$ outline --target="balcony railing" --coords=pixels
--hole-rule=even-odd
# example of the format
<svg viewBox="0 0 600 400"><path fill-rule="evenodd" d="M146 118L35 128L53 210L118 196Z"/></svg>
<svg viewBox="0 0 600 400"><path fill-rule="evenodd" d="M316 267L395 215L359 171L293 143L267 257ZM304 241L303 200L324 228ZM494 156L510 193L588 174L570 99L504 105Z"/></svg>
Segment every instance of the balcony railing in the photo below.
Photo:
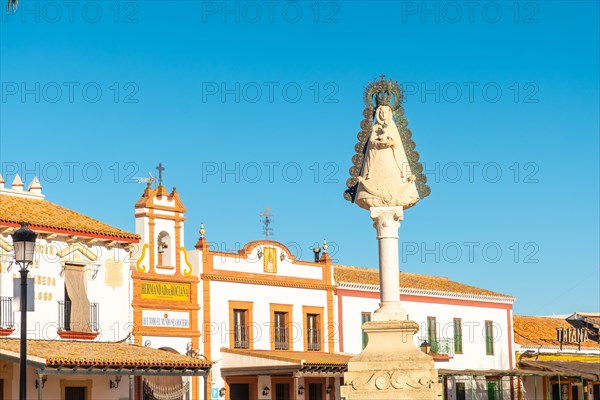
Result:
<svg viewBox="0 0 600 400"><path fill-rule="evenodd" d="M12 297L0 297L0 329L9 329L13 328L14 324L12 305Z"/></svg>
<svg viewBox="0 0 600 400"><path fill-rule="evenodd" d="M426 341L430 344L430 353L433 355L442 355L450 357L454 357L454 340L450 338L438 338L432 339L426 336L418 338L419 344L420 344Z"/></svg>
<svg viewBox="0 0 600 400"><path fill-rule="evenodd" d="M249 332L250 326L236 325L234 328L234 348L241 349L249 349Z"/></svg>
<svg viewBox="0 0 600 400"><path fill-rule="evenodd" d="M307 350L310 351L320 351L321 349L321 331L317 329L308 329L307 334Z"/></svg>
<svg viewBox="0 0 600 400"><path fill-rule="evenodd" d="M58 301L59 315L59 330L71 331L71 301ZM90 303L90 329L94 332L99 332L99 307L98 303ZM74 327L76 331L77 331L77 327Z"/></svg>
<svg viewBox="0 0 600 400"><path fill-rule="evenodd" d="M288 328L286 327L274 327L274 330L275 350L288 350L289 348L289 335Z"/></svg>

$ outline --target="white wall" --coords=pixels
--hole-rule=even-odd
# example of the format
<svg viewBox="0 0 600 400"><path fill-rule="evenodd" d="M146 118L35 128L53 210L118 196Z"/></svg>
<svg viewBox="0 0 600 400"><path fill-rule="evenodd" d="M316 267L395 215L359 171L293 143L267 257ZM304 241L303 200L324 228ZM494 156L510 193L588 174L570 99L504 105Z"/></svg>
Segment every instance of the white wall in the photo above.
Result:
<svg viewBox="0 0 600 400"><path fill-rule="evenodd" d="M211 349L213 357L217 357L220 347L229 347L230 339L230 332L234 328L229 326L229 301L253 302L254 350L271 350L270 335L270 303L285 304L293 305L291 320L293 328L293 351L304 351L303 332L304 324L302 306L313 306L322 307L324 312L323 316L324 326L327 319L327 300L326 291L322 290L305 289L285 287L211 281L211 297L210 301L211 309Z"/></svg>
<svg viewBox="0 0 600 400"><path fill-rule="evenodd" d="M99 321L100 332L96 340L105 341L116 341L124 338L131 329L129 322L130 306L130 274L129 252L118 246L112 248L96 245L92 245L88 247L99 259L91 261L78 252L72 253L61 260L57 252L71 245L60 239L51 240L37 239L36 261L30 268L29 276L34 278L35 311L28 314L28 338L51 340L60 339L57 333L59 312L58 302L64 300L64 277L60 275L64 260L73 260L74 254L86 263L84 281L89 302L99 304ZM7 272L5 267L0 274L0 296L13 297L13 277L19 277L19 266L13 264L11 271ZM110 286L105 283L107 265L117 263L117 272L120 276L120 283ZM16 329L10 337L19 337L20 312L15 312L13 317ZM4 240L13 243L9 235L3 235ZM95 268L99 268L97 275L93 277Z"/></svg>
<svg viewBox="0 0 600 400"><path fill-rule="evenodd" d="M213 258L213 268L218 269L248 273L255 273L264 274L264 268L263 259L258 257L259 248L268 247L275 247L268 244L264 244L253 248L246 258L234 256L222 256L217 254ZM294 277L310 279L324 279L322 268L318 265L313 265L295 264L291 262L286 252L280 248L276 248L277 252L276 261L277 259L277 276L286 277ZM285 258L281 260L281 252L285 253Z"/></svg>
<svg viewBox="0 0 600 400"><path fill-rule="evenodd" d="M408 301L402 301L402 305L407 311L409 318L417 322L421 328L415 336L415 345L419 347L418 338L427 336L427 316L435 317L438 325L437 338L453 338L453 318L461 318L463 326L463 354L455 354L453 358L448 361L436 361L436 368L461 369L510 369L509 354L509 340L513 340L509 329L506 309L498 309L487 307L483 307L443 304L444 299L439 299L439 303L431 303ZM353 353L359 353L362 348L361 312L372 312L379 307L379 299L356 297L342 296L343 328L344 352ZM484 324L487 319L494 322L496 327L494 349L494 355L486 355L485 336Z"/></svg>

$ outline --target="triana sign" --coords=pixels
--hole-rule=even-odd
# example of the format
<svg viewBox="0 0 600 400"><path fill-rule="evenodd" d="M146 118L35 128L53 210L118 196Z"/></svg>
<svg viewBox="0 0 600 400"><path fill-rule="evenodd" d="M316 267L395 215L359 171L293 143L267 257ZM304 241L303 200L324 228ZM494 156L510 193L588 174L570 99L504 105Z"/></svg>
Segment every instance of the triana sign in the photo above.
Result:
<svg viewBox="0 0 600 400"><path fill-rule="evenodd" d="M589 339L587 330L580 328L556 328L557 332L557 340L561 343L579 343L588 341Z"/></svg>
<svg viewBox="0 0 600 400"><path fill-rule="evenodd" d="M159 310L142 310L142 325L145 326L157 327L176 328L189 328L190 324L189 313L187 312L161 311Z"/></svg>

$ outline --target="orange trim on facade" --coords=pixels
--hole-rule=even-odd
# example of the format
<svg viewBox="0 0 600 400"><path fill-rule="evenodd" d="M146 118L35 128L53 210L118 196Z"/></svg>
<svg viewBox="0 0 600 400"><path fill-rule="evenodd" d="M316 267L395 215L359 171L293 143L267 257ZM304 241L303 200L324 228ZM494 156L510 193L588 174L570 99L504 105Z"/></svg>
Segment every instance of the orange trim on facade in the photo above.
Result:
<svg viewBox="0 0 600 400"><path fill-rule="evenodd" d="M148 224L149 232L149 272L151 273L155 272L155 243L154 238L155 228L154 230L155 225L154 216L149 216Z"/></svg>
<svg viewBox="0 0 600 400"><path fill-rule="evenodd" d="M187 276L159 274L155 272L145 272L132 271L131 276L133 283L133 298L132 302L133 312L133 333L137 344L141 344L142 336L161 336L188 337L192 340L192 345L196 344L196 350L198 347L200 334L199 329L198 315L200 308L198 302L198 287L199 281L197 277L193 276ZM179 284L184 285L189 288L189 293L187 301L166 301L162 299L142 298L142 284L146 282L150 282L170 284ZM155 326L144 326L142 318L143 310L153 310L183 312L188 312L190 324L188 328L161 327Z"/></svg>
<svg viewBox="0 0 600 400"><path fill-rule="evenodd" d="M239 400L237 399L232 399L230 391L230 385L235 384L245 384L249 385L249 400L257 400L258 388L258 377L224 377L225 385L225 400Z"/></svg>
<svg viewBox="0 0 600 400"><path fill-rule="evenodd" d="M331 353L335 352L335 340L336 328L334 320L334 309L333 298L334 300L333 292L335 291L331 290L327 290L327 335L328 351Z"/></svg>
<svg viewBox="0 0 600 400"><path fill-rule="evenodd" d="M181 201L175 187L170 194L163 185L152 188L148 183L141 198L135 203L135 208L147 208L168 211L174 211L184 213L186 211L185 207ZM174 201L174 205L170 207L153 203L155 198L160 199L164 196L166 196L168 201Z"/></svg>
<svg viewBox="0 0 600 400"><path fill-rule="evenodd" d="M181 225L180 221L175 221L174 227L175 229L175 249L172 250L175 251L175 265L178 267L176 271L176 275L182 275L181 260L181 254L180 256L181 250L180 251L181 243Z"/></svg>
<svg viewBox="0 0 600 400"><path fill-rule="evenodd" d="M133 215L137 218L142 217L150 217L150 216L158 218L165 220L168 220L178 222L182 222L186 220L186 218L182 217L173 216L158 214L151 211L150 212L138 213L137 213Z"/></svg>
<svg viewBox="0 0 600 400"><path fill-rule="evenodd" d="M343 331L344 333L343 324L343 303L340 295L338 295L338 321L339 327L338 325L339 343L339 350L342 354L344 351L344 342ZM337 295L337 290L336 293Z"/></svg>
<svg viewBox="0 0 600 400"><path fill-rule="evenodd" d="M320 280L305 278L300 278L269 274L260 274L239 272L235 271L219 270L213 270L211 274L203 273L200 278L204 280L219 281L241 283L261 285L278 286L299 288L321 290L335 290L334 286L325 284Z"/></svg>
<svg viewBox="0 0 600 400"><path fill-rule="evenodd" d="M248 341L248 348L246 349L252 350L254 341L253 334L253 302L241 301L235 301L229 300L229 326L227 330L229 334L230 338L230 348L235 348L235 333L234 310L245 310L247 317L245 323L245 328L248 329L247 337Z"/></svg>
<svg viewBox="0 0 600 400"><path fill-rule="evenodd" d="M323 307L313 306L306 306L302 305L303 323L303 335L304 351L309 351L308 346L308 314L317 315L317 328L320 333L319 344L320 347L318 351L324 351L324 342L325 330L323 314ZM329 340L330 333L328 330L328 344Z"/></svg>

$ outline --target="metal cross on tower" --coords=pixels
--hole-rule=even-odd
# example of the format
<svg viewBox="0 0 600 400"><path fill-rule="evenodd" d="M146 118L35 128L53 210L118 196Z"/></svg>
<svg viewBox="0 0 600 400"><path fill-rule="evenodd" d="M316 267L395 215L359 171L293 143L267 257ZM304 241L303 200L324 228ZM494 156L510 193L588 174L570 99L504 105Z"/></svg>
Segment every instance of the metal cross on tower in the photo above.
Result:
<svg viewBox="0 0 600 400"><path fill-rule="evenodd" d="M269 235L273 235L273 229L269 227L272 221L271 217L274 215L270 213L270 208L265 208L265 212L263 214L262 212L258 215L261 217L260 222L264 225L263 229L263 233L266 237L266 240L269 240Z"/></svg>
<svg viewBox="0 0 600 400"><path fill-rule="evenodd" d="M160 186L162 186L162 173L165 169L162 165L162 163L158 163L160 164L155 168L159 171L158 184Z"/></svg>

